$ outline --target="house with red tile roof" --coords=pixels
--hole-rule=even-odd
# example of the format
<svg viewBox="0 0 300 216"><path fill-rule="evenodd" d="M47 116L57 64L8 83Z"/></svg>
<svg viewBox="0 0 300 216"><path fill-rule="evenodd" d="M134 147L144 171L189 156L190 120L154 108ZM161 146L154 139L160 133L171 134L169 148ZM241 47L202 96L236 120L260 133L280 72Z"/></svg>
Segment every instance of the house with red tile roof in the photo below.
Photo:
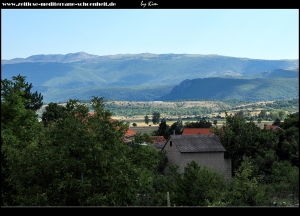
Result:
<svg viewBox="0 0 300 216"><path fill-rule="evenodd" d="M163 137L165 136L153 136L153 141L151 145L153 147L157 149L157 150L161 150L166 142L167 140Z"/></svg>
<svg viewBox="0 0 300 216"><path fill-rule="evenodd" d="M280 129L282 129L278 126L272 125L267 125L266 128L268 130L272 129L273 130L276 132Z"/></svg>
<svg viewBox="0 0 300 216"><path fill-rule="evenodd" d="M128 129L125 135L126 138L132 138L136 133L134 130L130 129Z"/></svg>
<svg viewBox="0 0 300 216"><path fill-rule="evenodd" d="M184 128L182 134L183 135L188 135L203 134L213 134L212 129L213 128Z"/></svg>

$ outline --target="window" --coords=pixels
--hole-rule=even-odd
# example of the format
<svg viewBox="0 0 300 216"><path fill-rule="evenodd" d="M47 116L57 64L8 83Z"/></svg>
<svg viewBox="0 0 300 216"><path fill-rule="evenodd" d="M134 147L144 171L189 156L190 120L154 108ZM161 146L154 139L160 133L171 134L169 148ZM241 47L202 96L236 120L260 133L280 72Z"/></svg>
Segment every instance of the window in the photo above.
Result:
<svg viewBox="0 0 300 216"><path fill-rule="evenodd" d="M170 145L172 148L172 141L170 141Z"/></svg>

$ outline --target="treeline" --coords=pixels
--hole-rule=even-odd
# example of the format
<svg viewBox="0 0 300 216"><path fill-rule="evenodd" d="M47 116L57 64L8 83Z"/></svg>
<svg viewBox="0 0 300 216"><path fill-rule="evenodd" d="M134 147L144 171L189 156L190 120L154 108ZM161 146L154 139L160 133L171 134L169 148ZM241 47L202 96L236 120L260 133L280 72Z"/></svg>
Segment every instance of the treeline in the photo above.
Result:
<svg viewBox="0 0 300 216"><path fill-rule="evenodd" d="M285 110L289 112L294 112L295 110L299 110L299 98L294 98L296 99L288 100L280 100L268 103L254 103L248 105L238 106L246 102L242 102L234 103L237 105L232 108L233 109L249 109L261 108L267 111L280 110Z"/></svg>
<svg viewBox="0 0 300 216"><path fill-rule="evenodd" d="M120 103L105 103L106 108L110 110L114 115L125 116L129 117L141 115L150 115L154 112L158 112L165 116L191 116L201 118L216 112L221 113L225 111L225 110L229 111L233 110L241 110L246 114L257 109L264 110L267 112L274 112L283 111L291 113L298 112L299 110L299 99L286 100L283 100L263 103L232 100L221 101L227 104L222 106L221 104L213 108L211 107L203 107L197 106L186 108L181 107L177 105L180 101L175 102L177 106L172 108L162 105L159 107L154 107L146 103L142 106L143 105L135 105L128 102L128 105ZM85 100L80 100L81 103L86 103L89 107L89 101ZM273 118L271 114L270 119L274 121L277 117ZM253 114L252 116L254 120L258 119ZM90 106L91 110L93 108ZM180 102L184 103L185 101Z"/></svg>
<svg viewBox="0 0 300 216"><path fill-rule="evenodd" d="M165 153L154 148L149 145L144 146L139 144L143 137L137 137L129 145L123 140L128 127L125 121L112 120L112 112L105 108L104 98L94 97L90 102L95 114L89 115L89 107L75 100L70 99L64 108L54 103L45 110L42 123L37 120L36 110L42 105L42 95L30 93L31 86L25 82L25 78L19 75L9 80L1 80L1 206L275 206L297 206L299 199L299 118L298 114L289 115L280 125L281 130L277 132L259 128L252 122L247 122L238 116L227 115L223 127L219 129L215 128L215 133L219 135L222 143L227 151L226 157L232 158L233 170L232 181L226 182L221 174L192 162L185 168L184 173L179 174L175 165L170 166L170 173L165 173L164 168L168 162ZM27 106L32 103L38 106Z"/></svg>
<svg viewBox="0 0 300 216"><path fill-rule="evenodd" d="M203 107L183 108L154 108L150 107L146 108L132 107L121 107L109 105L107 108L112 111L114 115L118 115L132 117L132 116L143 115L147 114L150 115L154 112L158 112L164 114L162 115L171 116L182 116L187 115L192 116L212 114L215 111L211 108Z"/></svg>
<svg viewBox="0 0 300 216"><path fill-rule="evenodd" d="M170 101L173 100L204 99L224 100L228 100L237 99L247 101L281 100L297 98L299 97L299 78L270 78L248 79L236 79L228 78L213 77L209 78L201 78L186 80L182 81L179 85L175 86L170 93L166 94L156 100Z"/></svg>

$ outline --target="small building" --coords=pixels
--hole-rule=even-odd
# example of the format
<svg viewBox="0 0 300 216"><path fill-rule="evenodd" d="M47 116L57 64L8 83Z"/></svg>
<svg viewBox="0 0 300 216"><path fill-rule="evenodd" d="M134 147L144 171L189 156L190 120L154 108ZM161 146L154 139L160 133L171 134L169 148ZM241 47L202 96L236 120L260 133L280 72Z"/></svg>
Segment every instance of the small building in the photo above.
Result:
<svg viewBox="0 0 300 216"><path fill-rule="evenodd" d="M232 176L231 167L231 159L224 158L224 154L226 150L221 143L218 136L211 134L199 134L195 135L170 135L167 141L163 147L161 151L165 151L168 159L168 163L179 165L178 172L183 173L186 166L190 162L194 161L202 167L207 167L212 169L218 172L223 175L226 180L230 180ZM168 165L167 166L165 171L168 172Z"/></svg>
<svg viewBox="0 0 300 216"><path fill-rule="evenodd" d="M279 126L271 125L267 125L266 128L267 130L271 130L271 129L275 131L276 132L281 129Z"/></svg>
<svg viewBox="0 0 300 216"><path fill-rule="evenodd" d="M212 128L184 128L182 134L183 135L189 135L194 134L192 135L199 134L213 134Z"/></svg>
<svg viewBox="0 0 300 216"><path fill-rule="evenodd" d="M151 145L153 147L157 149L157 150L161 150L165 144L167 140L163 137L165 136L153 136L153 141Z"/></svg>
<svg viewBox="0 0 300 216"><path fill-rule="evenodd" d="M125 137L129 139L134 137L134 136L136 133L134 130L130 129L128 129L125 134Z"/></svg>

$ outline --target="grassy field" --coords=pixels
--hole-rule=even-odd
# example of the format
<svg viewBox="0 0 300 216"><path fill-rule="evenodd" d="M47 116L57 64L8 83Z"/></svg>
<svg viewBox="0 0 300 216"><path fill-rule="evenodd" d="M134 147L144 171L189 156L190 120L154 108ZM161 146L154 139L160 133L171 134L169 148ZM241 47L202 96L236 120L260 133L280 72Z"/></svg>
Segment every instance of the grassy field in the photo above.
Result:
<svg viewBox="0 0 300 216"><path fill-rule="evenodd" d="M146 133L150 134L152 131L156 131L157 130L159 125L158 124L156 125L150 124L152 123L151 121L148 125L142 120L135 120L137 119L131 120L129 119L126 121L130 122L130 129L134 130L136 132ZM271 121L263 121L260 123L255 122L258 127L263 128L265 124L268 125L272 125L273 122ZM217 125L219 127L221 127L225 122L225 120L218 120ZM191 122L195 122L198 120L196 119L193 119L189 120L182 120L183 124L188 121ZM166 121L167 125L171 126L175 121ZM136 123L137 125L135 127L131 124Z"/></svg>

